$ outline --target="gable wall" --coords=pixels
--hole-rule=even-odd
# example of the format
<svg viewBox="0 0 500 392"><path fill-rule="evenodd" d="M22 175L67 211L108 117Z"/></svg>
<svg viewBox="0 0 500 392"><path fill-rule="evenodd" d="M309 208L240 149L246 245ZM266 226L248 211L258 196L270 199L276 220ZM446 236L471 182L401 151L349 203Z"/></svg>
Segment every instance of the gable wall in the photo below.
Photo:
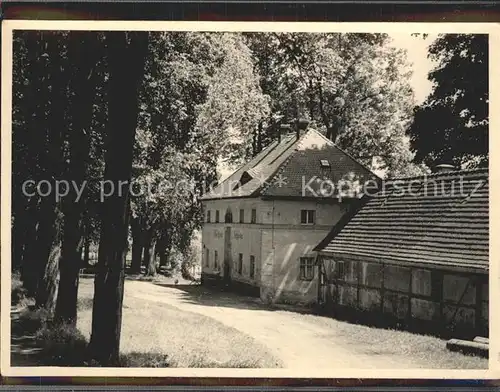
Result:
<svg viewBox="0 0 500 392"><path fill-rule="evenodd" d="M276 200L272 201L272 213L266 217L266 222L270 224L264 226L262 233L262 283L261 298L269 302L277 302L310 304L316 302L318 288L317 284L318 272L315 266L314 276L312 280L301 280L300 275L300 257L315 257L316 255L313 249L328 233L331 228L347 210L349 203L339 205L333 198L329 203L313 201L292 201ZM303 225L300 221L300 209L316 210L316 223L312 225Z"/></svg>
<svg viewBox="0 0 500 392"><path fill-rule="evenodd" d="M317 301L317 267L312 280L300 280L300 257L316 257L312 250L328 233L331 228L348 209L349 203L338 204L336 199L325 201L303 200L263 200L255 198L241 198L203 201L205 219L207 210L211 210L211 223L205 222L202 229L202 273L205 277L214 279L218 276L223 277L223 258L226 242L224 237L230 233L231 239L231 281L259 288L253 292L270 302L311 303ZM301 225L301 209L316 211L316 220L314 225ZM232 212L233 223L224 223L224 214L229 207ZM255 256L255 273L253 278L250 277L250 255ZM258 223L250 224L251 208L256 208ZM239 223L239 209L245 209L245 223ZM243 256L242 273L238 273L239 256L240 252ZM218 252L218 269L214 265L214 249ZM219 223L214 223L215 210L219 210ZM206 249L209 249L209 265L206 264Z"/></svg>

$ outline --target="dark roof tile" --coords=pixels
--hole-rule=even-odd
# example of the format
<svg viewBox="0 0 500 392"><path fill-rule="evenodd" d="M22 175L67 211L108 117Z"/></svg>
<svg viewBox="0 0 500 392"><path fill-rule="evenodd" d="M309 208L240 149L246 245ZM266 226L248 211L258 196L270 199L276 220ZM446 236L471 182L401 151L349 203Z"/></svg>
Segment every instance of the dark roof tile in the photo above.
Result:
<svg viewBox="0 0 500 392"><path fill-rule="evenodd" d="M379 192L372 196L365 196L360 208L347 223L334 227L331 233L317 246L316 250L340 256L345 255L405 262L409 261L443 265L467 266L482 269L488 269L489 257L489 188L487 168L468 171L458 171L405 179L395 179L381 183ZM414 192L408 192L410 183L417 184L412 188ZM434 184L438 185L435 191Z"/></svg>
<svg viewBox="0 0 500 392"><path fill-rule="evenodd" d="M371 178L377 178L373 173L315 130L310 129L299 138L294 134L284 135L280 143L274 142L246 164L240 168L210 192L203 196L201 200L244 197L324 197L319 193L321 180L327 179L335 185L335 191L328 196L338 197L337 184L343 180L357 180L361 183ZM330 168L322 168L320 162L323 158L330 162ZM322 187L330 193L330 187L326 184ZM242 185L237 185L240 181Z"/></svg>

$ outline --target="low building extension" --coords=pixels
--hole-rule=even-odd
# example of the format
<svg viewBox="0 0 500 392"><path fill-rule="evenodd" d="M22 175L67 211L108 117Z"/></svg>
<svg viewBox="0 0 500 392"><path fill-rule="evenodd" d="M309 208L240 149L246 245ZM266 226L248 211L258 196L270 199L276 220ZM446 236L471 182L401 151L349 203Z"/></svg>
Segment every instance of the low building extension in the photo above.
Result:
<svg viewBox="0 0 500 392"><path fill-rule="evenodd" d="M335 225L330 233L315 249L318 253L319 277L318 300L323 310L339 317L352 317L358 320L382 320L391 325L401 325L406 328L438 332L455 336L488 336L489 304L489 181L487 168L467 171L447 171L419 177L380 182L378 193L363 196L358 206Z"/></svg>

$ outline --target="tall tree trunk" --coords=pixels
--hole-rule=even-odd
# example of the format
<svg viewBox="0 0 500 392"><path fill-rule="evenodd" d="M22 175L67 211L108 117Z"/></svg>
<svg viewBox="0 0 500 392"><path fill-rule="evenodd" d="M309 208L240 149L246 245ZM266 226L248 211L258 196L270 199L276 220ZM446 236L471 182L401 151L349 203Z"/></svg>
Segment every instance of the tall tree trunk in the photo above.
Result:
<svg viewBox="0 0 500 392"><path fill-rule="evenodd" d="M92 358L103 365L112 365L118 361L121 330L124 281L125 256L128 234L129 189L126 185L119 194L118 189L120 180L130 182L133 156L133 149L138 113L138 89L143 77L145 58L148 44L147 33L139 32L128 33L122 32L106 32L109 54L108 59L110 72L109 83L108 125L105 175L104 179L113 183L116 191L104 200L102 208L102 222L98 264L95 285L91 336L89 351Z"/></svg>
<svg viewBox="0 0 500 392"><path fill-rule="evenodd" d="M94 98L96 89L96 78L91 76L98 60L96 54L98 42L96 32L72 32L72 40L69 45L68 56L76 71L71 79L70 88L75 94L71 103L72 128L68 136L69 141L70 161L67 180L76 183L79 188L83 186L89 157L90 143L90 130L92 122ZM79 272L82 264L81 255L83 243L83 209L85 200L83 195L79 196L72 186L72 191L66 196L63 202L64 214L64 234L60 264L60 284L55 315L57 319L76 325L77 311L77 298L79 278Z"/></svg>
<svg viewBox="0 0 500 392"><path fill-rule="evenodd" d="M50 312L54 311L55 299L54 297L57 293L56 288L58 284L58 264L60 253L60 235L56 220L57 211L55 203L50 197L46 197L42 201L40 220L39 226L37 232L37 237L36 254L38 259L36 275L38 276L36 288L36 306L40 308L45 308Z"/></svg>
<svg viewBox="0 0 500 392"><path fill-rule="evenodd" d="M259 122L258 127L257 147L258 154L259 153L262 151L262 140L263 126L262 122Z"/></svg>
<svg viewBox="0 0 500 392"><path fill-rule="evenodd" d="M46 52L50 61L49 86L49 105L44 128L46 136L45 143L45 149L40 158L40 163L44 170L45 179L57 179L61 177L65 163L63 155L64 149L64 140L63 133L67 128L66 110L68 102L67 90L68 68L62 53L65 49L65 41L61 34L49 32L46 39ZM42 212L38 229L37 239L39 252L37 256L41 263L39 271L39 282L37 290L36 302L37 306L46 308L52 314L55 308L59 276L59 260L61 253L61 225L58 218L60 210L60 201L56 200L56 194L51 192L48 196L42 197Z"/></svg>
<svg viewBox="0 0 500 392"><path fill-rule="evenodd" d="M315 98L315 93L314 91L313 82L311 78L309 81L309 89L308 93L309 97L309 106L308 104L309 110L309 115L311 120L314 119Z"/></svg>
<svg viewBox="0 0 500 392"><path fill-rule="evenodd" d="M87 268L90 267L90 247L91 243L90 238L90 234L88 233L87 232L84 240L83 259L83 267Z"/></svg>
<svg viewBox="0 0 500 392"><path fill-rule="evenodd" d="M25 226L18 241L23 245L20 263L21 277L24 286L27 290L29 296L33 297L36 293L37 279L35 260L36 260L36 244L38 221L38 208L39 198L32 197L25 212L25 217L20 218L23 222L19 223Z"/></svg>
<svg viewBox="0 0 500 392"><path fill-rule="evenodd" d="M24 249L25 239L26 241L25 234L27 227L26 227L28 223L26 218L26 214L27 206L21 206L19 211L15 213L11 231L12 235L11 242L12 242L11 251L11 272L19 271L22 265L22 261ZM22 195L18 195L19 198L23 197ZM14 210L14 202L13 204L13 212Z"/></svg>
<svg viewBox="0 0 500 392"><path fill-rule="evenodd" d="M146 266L146 275L151 276L156 275L156 267L155 248L156 242L155 233L155 229L156 228L152 227L147 230L146 235L144 246L144 262Z"/></svg>
<svg viewBox="0 0 500 392"><path fill-rule="evenodd" d="M157 242L157 251L159 255L160 261L160 267L167 266L171 247L172 238L171 237L172 232L171 224L167 224L163 231L162 239Z"/></svg>
<svg viewBox="0 0 500 392"><path fill-rule="evenodd" d="M37 91L37 99L30 104L30 110L35 121L29 121L29 133L31 137L29 144L30 155L36 158L36 167L31 169L34 180L50 180L59 177L62 163L62 156L61 133L66 124L64 116L65 108L65 91L64 76L60 74L63 66L61 51L61 38L58 34L45 32L30 35L28 39L30 49L35 57L29 61L28 66L33 91ZM38 217L35 221L38 226L30 228L25 244L25 249L23 259L23 282L28 290L28 294L35 297L37 306L45 306L53 302L51 296L56 292L50 288L57 280L57 276L48 276L47 273L54 272L53 265L58 261L53 258L58 254L59 240L55 238L57 234L56 223L56 202L52 193L47 196L40 198L39 206L35 208ZM45 59L50 59L50 68L48 64Z"/></svg>
<svg viewBox="0 0 500 392"><path fill-rule="evenodd" d="M142 229L140 218L132 218L131 221L132 241L133 239L132 249L131 273L135 274L141 272L141 266L143 250L144 245L142 240L144 239Z"/></svg>
<svg viewBox="0 0 500 392"><path fill-rule="evenodd" d="M167 266L169 253L166 247L159 253L159 263L160 267L164 267Z"/></svg>
<svg viewBox="0 0 500 392"><path fill-rule="evenodd" d="M57 299L55 316L57 320L76 325L77 317L77 304L79 277L79 273L82 263L81 256L83 244L83 239L81 234L82 230L79 226L81 223L80 212L75 209L69 208L65 215L65 220L61 255L61 259L59 264L60 278L58 295Z"/></svg>

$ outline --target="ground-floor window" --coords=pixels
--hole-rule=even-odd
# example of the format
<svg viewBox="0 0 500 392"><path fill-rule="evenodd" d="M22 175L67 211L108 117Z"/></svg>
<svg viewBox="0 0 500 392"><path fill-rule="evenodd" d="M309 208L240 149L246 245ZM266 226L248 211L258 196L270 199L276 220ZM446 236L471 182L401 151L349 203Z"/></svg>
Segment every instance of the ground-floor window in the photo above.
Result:
<svg viewBox="0 0 500 392"><path fill-rule="evenodd" d="M218 254L217 250L214 250L214 268L217 269L218 267Z"/></svg>
<svg viewBox="0 0 500 392"><path fill-rule="evenodd" d="M335 275L336 279L343 280L345 280L347 273L346 263L343 261L337 261L335 265Z"/></svg>
<svg viewBox="0 0 500 392"><path fill-rule="evenodd" d="M255 258L252 254L250 257L250 278L254 278L255 274Z"/></svg>
<svg viewBox="0 0 500 392"><path fill-rule="evenodd" d="M312 280L314 277L314 257L300 257L300 265L299 278L302 280Z"/></svg>
<svg viewBox="0 0 500 392"><path fill-rule="evenodd" d="M205 250L205 266L208 267L209 267L209 250L207 247Z"/></svg>
<svg viewBox="0 0 500 392"><path fill-rule="evenodd" d="M243 258L243 254L241 253L239 253L238 266L238 274L242 274Z"/></svg>

